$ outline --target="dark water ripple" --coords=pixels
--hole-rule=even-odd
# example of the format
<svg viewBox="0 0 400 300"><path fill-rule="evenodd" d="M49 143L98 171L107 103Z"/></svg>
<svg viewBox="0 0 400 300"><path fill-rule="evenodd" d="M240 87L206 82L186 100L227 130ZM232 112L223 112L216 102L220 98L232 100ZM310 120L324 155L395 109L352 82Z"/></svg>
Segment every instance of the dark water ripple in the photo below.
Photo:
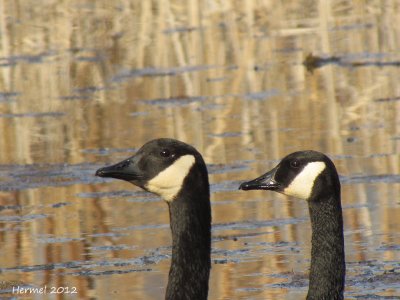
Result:
<svg viewBox="0 0 400 300"><path fill-rule="evenodd" d="M153 270L151 269L148 268L144 269L138 269L118 270L111 270L101 271L87 270L76 272L68 272L64 273L64 275L81 276L100 276L118 274L124 274L136 272L149 272Z"/></svg>
<svg viewBox="0 0 400 300"><path fill-rule="evenodd" d="M341 176L340 179L343 184L349 184L370 183L399 183L400 181L400 175L396 174L382 174L378 175L363 175L345 176Z"/></svg>
<svg viewBox="0 0 400 300"><path fill-rule="evenodd" d="M16 100L14 99L20 95L20 93L18 92L0 92L0 103L3 102L10 102Z"/></svg>
<svg viewBox="0 0 400 300"><path fill-rule="evenodd" d="M65 115L65 113L61 112L29 112L25 113L4 113L0 114L0 118L24 118L29 117L33 118L52 117L61 117Z"/></svg>
<svg viewBox="0 0 400 300"><path fill-rule="evenodd" d="M26 214L28 215L19 216L13 215L15 216L0 216L0 223L20 223L28 221L32 221L34 220L47 218L49 216L46 214Z"/></svg>
<svg viewBox="0 0 400 300"><path fill-rule="evenodd" d="M44 63L47 58L56 56L58 52L52 51L48 51L33 55L14 55L6 57L1 57L0 60L0 67L6 67L13 66L19 63L24 63L33 64Z"/></svg>
<svg viewBox="0 0 400 300"><path fill-rule="evenodd" d="M83 163L74 165L66 164L43 164L21 165L0 165L0 190L6 191L10 191L51 186L67 186L75 184L93 184L113 180L109 179L99 178L94 175L96 170L104 165ZM375 183L400 183L400 174L394 174L358 175L340 176L340 180L344 184ZM219 174L233 172L240 172L249 169L248 162L240 162L232 164L208 164L209 174ZM81 197L126 197L143 196L147 194L143 192L129 191L116 191L108 193L82 193L78 195ZM240 181L225 181L210 184L212 192L233 191L237 190ZM130 151L132 149L124 149L120 152Z"/></svg>
<svg viewBox="0 0 400 300"><path fill-rule="evenodd" d="M103 260L95 261L97 260L88 261L73 261L57 263L43 264L34 265L26 266L19 266L4 268L0 268L0 273L13 272L17 271L24 272L33 272L47 270L72 269L79 269L88 270L100 267L117 267L138 266L142 266L156 264L165 259L169 259L171 257L169 255L161 254L153 255L144 256L132 259L120 260Z"/></svg>
<svg viewBox="0 0 400 300"><path fill-rule="evenodd" d="M100 167L89 164L79 164L75 165L59 164L53 164L49 165L43 164L33 164L31 165L0 165L0 178L3 178L0 182L0 190L6 191L10 191L51 186L66 186L74 184L89 184L104 181L94 176L95 170Z"/></svg>
<svg viewBox="0 0 400 300"><path fill-rule="evenodd" d="M230 231L231 230L241 230L258 229L267 227L280 226L285 225L296 224L304 222L308 220L308 218L289 218L285 219L262 220L254 220L250 220L241 222L237 222L221 223L213 224L212 231L226 230Z"/></svg>
<svg viewBox="0 0 400 300"><path fill-rule="evenodd" d="M122 71L111 79L111 81L116 82L120 82L127 79L137 77L144 77L167 76L176 76L185 73L204 71L206 70L218 68L226 68L226 67L207 65L199 65L197 66L185 66L181 67L163 68L154 68L152 67L140 69L126 70Z"/></svg>
<svg viewBox="0 0 400 300"><path fill-rule="evenodd" d="M180 107L187 106L193 103L206 101L207 97L203 96L196 96L192 97L183 97L163 98L147 100L141 100L141 102L150 105L158 106L163 107Z"/></svg>

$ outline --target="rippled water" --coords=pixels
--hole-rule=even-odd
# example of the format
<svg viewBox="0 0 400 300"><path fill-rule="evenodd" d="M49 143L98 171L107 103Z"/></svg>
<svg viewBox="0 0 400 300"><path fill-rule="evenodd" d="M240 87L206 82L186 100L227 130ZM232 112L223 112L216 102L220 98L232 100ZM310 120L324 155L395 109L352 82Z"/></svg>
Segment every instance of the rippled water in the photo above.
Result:
<svg viewBox="0 0 400 300"><path fill-rule="evenodd" d="M146 141L159 137L173 137L194 145L204 156L210 175L213 220L212 265L209 299L304 299L307 291L311 231L306 203L274 193L258 191L244 193L237 190L239 184L268 170L283 156L296 150L312 149L328 153L341 174L347 268L346 299L400 299L400 92L398 86L400 55L399 5L394 1L246 1L241 4L231 1L216 2L134 1L0 2L0 196L0 286L3 297L23 298L12 287L48 288L27 297L43 299L163 299L171 257L171 241L167 205L157 197L124 182L94 177L95 169L130 156Z"/></svg>

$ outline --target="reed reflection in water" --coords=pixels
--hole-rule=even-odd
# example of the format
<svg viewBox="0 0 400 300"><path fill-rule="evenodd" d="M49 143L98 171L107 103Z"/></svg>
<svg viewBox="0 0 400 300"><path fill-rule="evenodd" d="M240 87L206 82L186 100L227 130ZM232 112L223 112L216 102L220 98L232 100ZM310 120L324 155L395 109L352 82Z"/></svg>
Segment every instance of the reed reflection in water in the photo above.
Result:
<svg viewBox="0 0 400 300"><path fill-rule="evenodd" d="M348 264L346 298L399 297L400 249L399 165L400 107L398 83L400 55L399 5L394 1L197 1L47 1L43 2L2 0L0 4L0 187L1 206L0 214L1 280L37 287L76 287L78 294L59 294L62 299L114 298L163 299L170 261L171 245L167 205L157 198L122 182L100 180L93 176L97 168L127 157L148 140L159 137L173 137L194 145L203 155L209 167L212 190L213 229L213 263L209 299L298 299L306 296L310 249L310 227L306 203L270 193L261 192L243 193L236 190L240 182L268 170L284 155L298 149L313 149L327 153L334 161L341 175L345 228L346 257ZM307 56L314 64L304 66ZM53 298L49 293L36 298Z"/></svg>

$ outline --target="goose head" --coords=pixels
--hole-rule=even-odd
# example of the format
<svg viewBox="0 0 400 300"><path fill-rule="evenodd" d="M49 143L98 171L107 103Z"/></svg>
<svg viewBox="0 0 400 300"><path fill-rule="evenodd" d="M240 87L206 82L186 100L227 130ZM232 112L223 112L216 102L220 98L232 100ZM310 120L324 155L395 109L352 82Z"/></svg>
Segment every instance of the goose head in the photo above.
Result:
<svg viewBox="0 0 400 300"><path fill-rule="evenodd" d="M239 188L243 190L272 190L290 196L310 201L317 201L327 195L331 195L340 196L340 188L339 179L335 167L330 159L322 153L315 151L309 150L295 152L284 157L276 167L255 179L242 183Z"/></svg>
<svg viewBox="0 0 400 300"><path fill-rule="evenodd" d="M127 181L148 191L158 195L168 202L173 201L179 193L184 185L185 180L193 168L202 169L199 172L193 171L194 175L197 173L198 180L205 180L199 173L204 173L205 165L201 156L194 147L177 140L164 138L150 141L142 146L136 154L114 165L102 168L96 171L96 176L103 177L110 177Z"/></svg>

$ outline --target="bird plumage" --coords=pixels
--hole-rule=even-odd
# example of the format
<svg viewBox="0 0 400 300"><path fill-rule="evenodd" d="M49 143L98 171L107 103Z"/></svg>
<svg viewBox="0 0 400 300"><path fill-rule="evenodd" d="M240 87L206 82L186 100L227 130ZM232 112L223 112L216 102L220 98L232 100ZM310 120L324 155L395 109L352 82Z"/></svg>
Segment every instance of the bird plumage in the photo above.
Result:
<svg viewBox="0 0 400 300"><path fill-rule="evenodd" d="M270 171L253 180L241 184L239 188L245 190L261 189L274 191L307 200L312 229L312 244L309 288L307 300L339 300L343 299L343 295L345 279L345 261L343 227L339 177L332 161L325 155L319 152L309 150L296 152L289 155L282 159L280 163Z"/></svg>
<svg viewBox="0 0 400 300"><path fill-rule="evenodd" d="M211 265L210 253L211 249L211 217L210 194L207 169L201 154L193 147L177 140L171 139L156 139L147 143L133 156L115 165L99 169L95 175L102 177L111 177L128 181L148 191L160 195L169 205L170 225L172 236L172 255L167 288L165 298L169 300L182 300L186 299L199 300L207 299L208 291L208 284Z"/></svg>

